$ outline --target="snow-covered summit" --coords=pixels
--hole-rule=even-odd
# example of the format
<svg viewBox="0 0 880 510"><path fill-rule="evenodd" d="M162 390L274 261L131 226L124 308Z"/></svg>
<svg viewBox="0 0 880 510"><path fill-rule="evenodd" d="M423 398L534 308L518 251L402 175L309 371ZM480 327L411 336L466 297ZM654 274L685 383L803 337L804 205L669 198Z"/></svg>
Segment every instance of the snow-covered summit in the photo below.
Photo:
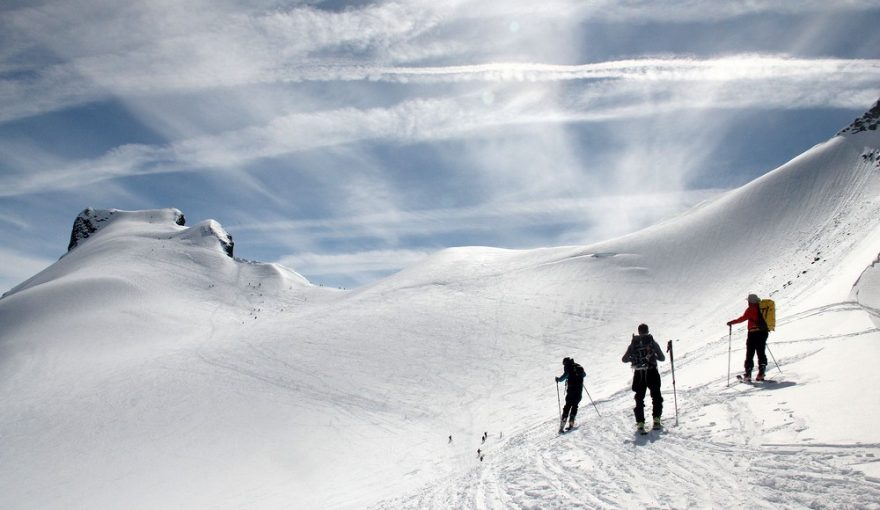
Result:
<svg viewBox="0 0 880 510"><path fill-rule="evenodd" d="M233 259L234 243L232 237L216 220L206 220L201 222L193 227L186 230L176 236L180 239L184 239L199 244L216 245L219 241L219 245L225 254Z"/></svg>
<svg viewBox="0 0 880 510"><path fill-rule="evenodd" d="M74 248L105 226L118 219L136 220L150 222L163 221L184 227L186 221L182 212L177 209L145 210L133 212L114 209L103 209L85 208L74 220L68 251Z"/></svg>
<svg viewBox="0 0 880 510"><path fill-rule="evenodd" d="M157 225L169 227L171 231L177 231L176 227L184 227L186 223L184 214L178 209L174 208L136 211L124 211L116 209L102 209L86 208L74 220L68 251L80 245L103 229L112 226L120 228L136 229L138 225ZM206 220L193 227L179 230L176 237L205 245L218 245L232 259L234 243L231 235L216 220Z"/></svg>
<svg viewBox="0 0 880 510"><path fill-rule="evenodd" d="M68 251L58 262L4 294L4 298L46 284L51 288L72 281L83 282L114 278L118 282L141 289L153 289L159 293L187 288L172 283L181 277L177 273L189 266L181 281L191 281L195 276L207 280L236 280L249 273L255 281L262 281L263 285L281 288L312 286L305 278L291 270L275 264L246 261L233 258L233 237L216 220L206 220L187 228L183 212L175 208L134 211L86 208L74 220Z"/></svg>

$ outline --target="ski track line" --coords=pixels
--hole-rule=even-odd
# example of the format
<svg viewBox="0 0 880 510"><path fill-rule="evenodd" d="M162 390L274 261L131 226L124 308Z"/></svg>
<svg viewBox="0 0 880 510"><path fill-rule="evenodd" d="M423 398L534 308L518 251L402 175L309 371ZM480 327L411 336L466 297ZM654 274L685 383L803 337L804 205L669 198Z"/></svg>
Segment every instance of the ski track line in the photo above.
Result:
<svg viewBox="0 0 880 510"><path fill-rule="evenodd" d="M704 405L723 404L725 422L733 424L724 435L737 442L729 443L706 440L720 435L715 423L681 427L641 436L631 436L630 401L621 392L607 407L603 418L583 416L579 429L560 436L555 433L556 419L540 423L512 435L463 476L454 476L429 485L414 495L380 503L377 508L467 508L471 509L596 508L711 508L735 507L767 509L834 508L880 508L880 482L842 464L856 464L874 460L851 445L758 445L761 421L737 401L742 391L717 392L718 380L696 389L694 397L682 410L695 415ZM864 445L875 450L878 445Z"/></svg>

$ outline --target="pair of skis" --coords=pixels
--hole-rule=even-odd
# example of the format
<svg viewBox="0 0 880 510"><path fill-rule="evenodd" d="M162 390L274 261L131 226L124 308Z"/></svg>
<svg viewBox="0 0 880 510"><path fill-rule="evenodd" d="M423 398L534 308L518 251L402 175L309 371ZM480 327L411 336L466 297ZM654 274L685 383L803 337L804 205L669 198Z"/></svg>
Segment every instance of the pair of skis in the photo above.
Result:
<svg viewBox="0 0 880 510"><path fill-rule="evenodd" d="M663 426L661 425L659 426L655 425L651 428L637 428L636 431L637 435L643 435L641 436L647 435L651 432L663 432L664 430Z"/></svg>
<svg viewBox="0 0 880 510"><path fill-rule="evenodd" d="M746 384L756 385L757 384L768 383L770 384L778 382L772 379L756 380L751 379L747 380L741 375L736 375L737 381Z"/></svg>

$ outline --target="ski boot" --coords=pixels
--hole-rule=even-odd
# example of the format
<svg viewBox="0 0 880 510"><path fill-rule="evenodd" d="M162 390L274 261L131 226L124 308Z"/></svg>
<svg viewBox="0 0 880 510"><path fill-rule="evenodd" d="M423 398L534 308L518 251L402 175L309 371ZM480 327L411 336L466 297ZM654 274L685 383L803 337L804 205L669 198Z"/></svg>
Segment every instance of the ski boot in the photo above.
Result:
<svg viewBox="0 0 880 510"><path fill-rule="evenodd" d="M661 418L659 417L654 417L653 420L653 430L662 430L663 426L662 425Z"/></svg>
<svg viewBox="0 0 880 510"><path fill-rule="evenodd" d="M751 375L751 373L750 372L746 372L741 378L742 381L745 382L749 383L752 382Z"/></svg>
<svg viewBox="0 0 880 510"><path fill-rule="evenodd" d="M560 422L559 433L562 434L565 432L565 420L563 417Z"/></svg>
<svg viewBox="0 0 880 510"><path fill-rule="evenodd" d="M568 423L568 427L564 430L569 431L575 428L575 422L572 418Z"/></svg>
<svg viewBox="0 0 880 510"><path fill-rule="evenodd" d="M756 381L763 381L765 380L765 376L764 373L759 372L756 377L755 380Z"/></svg>
<svg viewBox="0 0 880 510"><path fill-rule="evenodd" d="M641 435L643 435L647 434L647 432L645 428L645 423L643 422L637 422L637 433Z"/></svg>

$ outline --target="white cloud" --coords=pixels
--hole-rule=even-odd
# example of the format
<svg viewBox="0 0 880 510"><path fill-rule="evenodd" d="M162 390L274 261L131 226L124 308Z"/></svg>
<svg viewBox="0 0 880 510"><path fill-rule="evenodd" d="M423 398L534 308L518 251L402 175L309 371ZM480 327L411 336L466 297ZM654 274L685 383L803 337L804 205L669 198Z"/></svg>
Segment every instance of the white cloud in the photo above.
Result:
<svg viewBox="0 0 880 510"><path fill-rule="evenodd" d="M727 74L719 79L743 79L742 74L784 71L779 62L702 62L634 61L565 66L540 63L502 63L512 58L545 57L562 62L577 58L567 37L573 37L579 23L600 20L653 21L716 19L768 12L788 13L854 11L878 7L875 2L798 2L796 6L772 1L696 2L585 2L569 0L553 1L536 10L532 2L386 2L332 12L301 5L286 9L273 2L265 5L207 2L96 2L89 0L71 0L4 12L2 27L7 34L8 48L1 54L0 68L9 72L0 83L0 122L36 115L100 100L199 92L253 85L309 82L375 80L424 83L470 81L531 81L605 79L706 79L712 72ZM400 63L449 62L476 62L503 62L477 65L404 66ZM30 54L41 50L57 56L37 65ZM811 67L812 61L788 61L784 68ZM840 72L848 72L839 62L817 61L816 66L833 65ZM513 36L510 31L511 19L523 27Z"/></svg>
<svg viewBox="0 0 880 510"><path fill-rule="evenodd" d="M296 240L306 241L316 238L327 240L369 236L372 232L390 230L402 237L410 235L432 237L453 231L459 233L512 227L524 228L558 222L560 218L567 218L570 223L561 241L573 245L579 245L626 234L656 222L658 218L667 218L718 195L717 189L700 191L640 194L596 197L591 199L563 199L522 201L473 207L411 211L390 211L385 213L322 220L282 221L232 225L230 231L273 236L290 241L287 245L297 251L279 258L277 262L307 276L315 283L321 283L322 279L343 280L359 285L416 264L431 254L433 250L407 248L328 253L295 247ZM543 246L523 238L517 248L535 248Z"/></svg>
<svg viewBox="0 0 880 510"><path fill-rule="evenodd" d="M17 214L0 214L0 222L6 223L12 227L17 230L22 230L27 228L31 225Z"/></svg>
<svg viewBox="0 0 880 510"><path fill-rule="evenodd" d="M869 0L848 0L836 2L829 2L821 0L803 0L796 2L782 2L774 0L732 0L721 2L710 0L675 0L660 2L647 0L639 1L602 0L593 2L584 2L579 13L580 17L618 22L694 22L730 19L748 15L763 14L791 14L846 12L853 12L877 8L876 2Z"/></svg>
<svg viewBox="0 0 880 510"><path fill-rule="evenodd" d="M425 67L391 67L358 65L306 66L283 70L278 77L278 81L384 81L405 83L480 82L522 82L527 83L584 80L603 80L688 82L785 79L806 80L816 78L827 82L836 74L849 78L857 78L867 72L874 80L880 71L880 60L813 59L793 58L782 55L752 55L748 54L714 59L671 58L627 60L575 65L511 62L502 62L485 64Z"/></svg>
<svg viewBox="0 0 880 510"><path fill-rule="evenodd" d="M368 140L402 143L468 137L494 127L546 123L594 122L650 116L669 112L719 108L744 108L867 107L877 98L880 79L880 61L802 60L773 57L745 56L706 61L680 59L615 62L585 66L500 65L457 67L447 75L518 80L495 93L491 105L483 101L483 88L455 96L404 101L388 108L359 109L350 107L279 115L262 125L176 141L164 146L124 145L95 159L0 177L0 197L72 187L124 176L242 166L256 160ZM614 80L585 81L581 87L569 87L561 97L551 84L533 83L545 80L594 78L595 74Z"/></svg>
<svg viewBox="0 0 880 510"><path fill-rule="evenodd" d="M307 174L310 184L333 199L337 219L293 222L279 232L246 225L280 245L320 253L318 236L329 240L361 235L397 247L402 237L484 229L490 224L525 227L577 220L562 235L577 242L641 227L647 219L619 210L619 195L634 189L668 197L656 211L677 211L689 198L679 192L708 161L727 133L712 117L721 109L867 108L880 94L880 60L792 58L783 54L737 54L734 47L722 58L657 57L581 63L583 28L593 23L646 23L715 21L771 13L816 19L809 33L794 34L775 51L796 51L822 35L824 14L877 9L875 1L806 2L674 0L670 2L550 0L537 9L532 1L373 2L333 12L298 3L289 7L278 1L174 2L67 0L1 12L0 31L0 123L53 112L95 101L118 101L140 125L168 143L120 145L93 158L70 160L37 141L0 139L0 197L15 197L50 191L75 191L79 199L88 189L133 188L145 180L124 178L160 173L200 172L212 181L254 195L281 209L292 193L275 185L296 182L293 172ZM419 211L409 192L381 154L419 143L456 147L454 153L432 154L444 164L406 170L426 173L419 185L431 187L430 173L453 167L479 206L445 209L434 203ZM627 129L607 129L608 146L601 155L583 154L582 123L627 125ZM316 161L315 169L289 164ZM662 170L644 163L662 161Z"/></svg>
<svg viewBox="0 0 880 510"><path fill-rule="evenodd" d="M323 219L275 221L228 225L230 231L267 233L289 238L304 237L315 237L327 240L366 237L372 237L371 232L389 230L400 236L415 236L434 237L451 232L464 232L508 228L512 225L525 227L558 222L562 217L572 224L592 224L591 218L604 217L607 211L616 210L619 203L639 203L647 205L639 210L666 215L680 211L684 207L698 203L717 195L718 190L699 190L684 192L642 193L635 189L632 194L599 196L580 198L550 198L488 203L476 206L417 210L393 210L379 213ZM624 221L618 221L616 235L632 231L633 225ZM643 218L639 218L636 227L645 226Z"/></svg>

